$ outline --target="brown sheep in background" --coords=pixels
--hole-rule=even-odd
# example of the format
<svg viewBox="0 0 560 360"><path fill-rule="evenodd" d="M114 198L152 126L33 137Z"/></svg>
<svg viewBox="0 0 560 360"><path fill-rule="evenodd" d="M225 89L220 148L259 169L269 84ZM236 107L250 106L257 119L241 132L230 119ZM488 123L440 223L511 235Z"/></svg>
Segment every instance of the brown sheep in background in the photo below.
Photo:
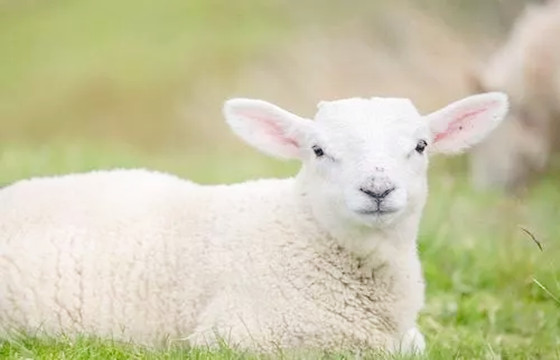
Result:
<svg viewBox="0 0 560 360"><path fill-rule="evenodd" d="M532 176L546 169L550 161L551 154L560 149L559 131L560 125L560 1L549 1L545 5L529 6L518 20L505 44L493 55L483 70L475 78L475 91L502 90L510 95L511 109L507 120L483 143L472 151L471 158L472 179L477 188L495 188L512 191L524 188Z"/></svg>

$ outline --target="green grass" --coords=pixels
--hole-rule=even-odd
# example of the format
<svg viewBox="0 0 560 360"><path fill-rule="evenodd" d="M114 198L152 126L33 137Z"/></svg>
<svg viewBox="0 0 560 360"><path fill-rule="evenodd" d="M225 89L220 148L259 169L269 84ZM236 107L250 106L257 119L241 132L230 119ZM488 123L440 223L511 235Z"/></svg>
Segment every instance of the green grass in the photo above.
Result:
<svg viewBox="0 0 560 360"><path fill-rule="evenodd" d="M427 359L560 359L560 249L558 238L560 231L560 195L553 174L542 180L522 198L509 198L496 194L472 192L465 180L462 161L435 161L431 178L431 191L420 233L420 253L427 281L427 303L419 321L428 341ZM200 155L188 154L147 154L127 148L93 144L85 145L52 144L39 146L7 145L0 147L0 182L5 184L24 177L115 167L147 167L175 173L203 182L231 182L258 176L284 176L296 172L296 164L277 162L252 153ZM0 358L17 359L25 358L42 359L118 359L141 358L168 359L178 358L217 359L258 358L253 354L241 353L225 347L217 350L168 348L164 349L147 349L131 345L86 338L73 341L64 338L46 339L22 337L15 341L0 343ZM285 357L348 359L352 354L285 354ZM543 246L542 252L520 226L529 230Z"/></svg>

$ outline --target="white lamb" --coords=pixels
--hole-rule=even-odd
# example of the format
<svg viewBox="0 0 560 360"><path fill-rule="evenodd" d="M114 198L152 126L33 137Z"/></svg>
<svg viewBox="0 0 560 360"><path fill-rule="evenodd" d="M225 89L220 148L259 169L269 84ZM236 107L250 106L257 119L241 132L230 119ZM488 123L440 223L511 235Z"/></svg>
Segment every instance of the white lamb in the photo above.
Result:
<svg viewBox="0 0 560 360"><path fill-rule="evenodd" d="M321 103L314 121L304 119L261 100L235 99L225 103L225 115L234 132L257 149L277 157L299 159L304 164L295 178L258 180L232 185L202 186L168 175L140 170L116 170L21 181L0 191L0 324L5 337L14 330L45 334L86 334L151 344L166 340L184 340L195 346L225 340L232 346L269 351L277 348L378 349L385 351L422 351L425 339L416 328L416 320L424 300L424 282L417 253L416 236L427 193L428 153L458 153L479 141L497 125L506 113L507 99L502 93L487 93L461 100L427 116L421 116L408 99L350 99Z"/></svg>

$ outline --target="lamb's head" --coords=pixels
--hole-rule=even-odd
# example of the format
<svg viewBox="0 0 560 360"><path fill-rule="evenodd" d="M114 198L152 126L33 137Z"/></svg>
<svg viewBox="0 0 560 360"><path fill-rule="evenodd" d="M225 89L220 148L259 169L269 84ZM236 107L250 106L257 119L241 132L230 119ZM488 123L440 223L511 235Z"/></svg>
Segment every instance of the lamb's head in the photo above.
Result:
<svg viewBox="0 0 560 360"><path fill-rule="evenodd" d="M401 218L420 215L427 192L427 177L428 155L436 153L458 153L479 141L501 121L507 109L507 97L497 92L468 97L426 116L420 115L413 104L407 99L382 98L362 99L356 98L320 103L314 121L302 118L264 101L244 99L233 99L226 102L224 110L227 121L237 135L261 151L277 157L299 159L303 166L298 178L315 217L326 226L351 227L367 229L384 228L397 225Z"/></svg>

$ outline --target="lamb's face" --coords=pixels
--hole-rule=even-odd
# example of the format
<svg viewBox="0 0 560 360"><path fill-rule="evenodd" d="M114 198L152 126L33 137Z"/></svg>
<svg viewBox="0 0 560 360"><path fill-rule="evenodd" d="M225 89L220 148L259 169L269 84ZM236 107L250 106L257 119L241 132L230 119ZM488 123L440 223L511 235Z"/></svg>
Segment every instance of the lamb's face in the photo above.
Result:
<svg viewBox="0 0 560 360"><path fill-rule="evenodd" d="M426 187L427 153L457 153L480 141L501 121L507 110L507 98L501 93L488 93L463 99L427 116L420 116L411 102L405 99L350 99L321 103L314 121L302 118L261 100L235 99L227 101L223 110L232 130L254 147L273 156L298 159L304 163L298 179L314 214L323 226L376 228L397 224L403 216L419 216L426 197Z"/></svg>
<svg viewBox="0 0 560 360"><path fill-rule="evenodd" d="M371 226L385 226L393 222L403 215L409 213L409 209L421 208L425 200L428 157L427 152L431 136L427 122L423 119L411 102L405 99L378 99L350 99L321 103L315 119L315 125L301 145L304 168L301 181L307 182L305 187L314 208L318 211L322 208L328 208L328 212L337 212L336 216L360 225Z"/></svg>

